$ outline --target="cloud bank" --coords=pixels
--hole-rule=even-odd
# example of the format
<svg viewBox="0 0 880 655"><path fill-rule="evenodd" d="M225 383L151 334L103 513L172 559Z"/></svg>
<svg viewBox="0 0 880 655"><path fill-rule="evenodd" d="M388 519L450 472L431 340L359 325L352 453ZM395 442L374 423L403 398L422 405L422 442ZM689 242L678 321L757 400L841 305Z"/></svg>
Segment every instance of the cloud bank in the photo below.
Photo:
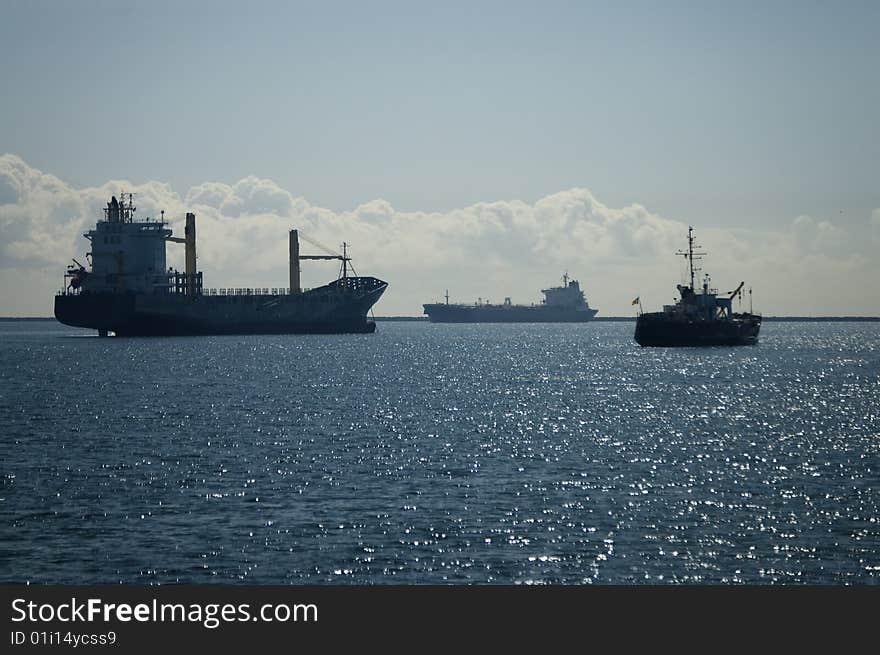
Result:
<svg viewBox="0 0 880 655"><path fill-rule="evenodd" d="M193 187L181 195L165 183L111 180L98 187L78 188L32 167L15 154L0 155L0 316L51 316L54 291L61 286L64 269L73 256L82 261L89 244L81 234L91 228L111 195L133 191L139 217L159 217L161 210L179 236L186 211L197 214L199 267L209 287L287 287L287 231L295 227L312 239L338 249L343 240L349 243L357 272L386 279L391 286L375 309L376 315L420 315L422 303L440 299L447 288L453 301L471 302L479 298L500 303L506 296L519 303L540 302L540 289L557 284L565 271L581 282L590 302L603 315L631 315L630 300L639 295L647 311L673 300L675 284L682 279L683 263L672 254L686 244L687 224L658 215L637 204L619 208L606 206L586 188L571 188L530 203L515 199L484 202L447 212L400 212L384 199L371 200L349 211L334 211L314 205L267 179L248 177L231 184L210 181ZM837 225L829 217L793 216L783 227L770 230L695 228L699 241L710 254L701 264L721 292L732 289L742 280L754 288L755 309L774 315L880 314L880 268L874 255L880 243L880 208L856 227ZM305 262L303 286L318 286L337 276L334 264ZM183 248L168 244L169 262L182 269Z"/></svg>

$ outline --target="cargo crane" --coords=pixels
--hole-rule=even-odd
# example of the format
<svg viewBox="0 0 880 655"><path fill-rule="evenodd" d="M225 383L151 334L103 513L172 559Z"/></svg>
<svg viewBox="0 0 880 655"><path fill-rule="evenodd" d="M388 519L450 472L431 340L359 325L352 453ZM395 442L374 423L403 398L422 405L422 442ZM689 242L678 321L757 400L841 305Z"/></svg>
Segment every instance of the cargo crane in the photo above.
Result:
<svg viewBox="0 0 880 655"><path fill-rule="evenodd" d="M85 267L75 259L71 259L75 264L68 265L68 269L64 277L70 279L65 289L72 290L78 290L89 274Z"/></svg>
<svg viewBox="0 0 880 655"><path fill-rule="evenodd" d="M184 238L179 238L168 235L165 240L176 243L181 243L185 245L185 277L184 290L187 295L191 297L201 294L201 274L197 273L196 248L196 235L195 214L191 213L186 213L185 221ZM161 215L164 223L164 210Z"/></svg>
<svg viewBox="0 0 880 655"><path fill-rule="evenodd" d="M316 241L300 234L297 229L290 230L289 252L290 272L290 294L302 293L300 277L301 271L300 260L340 260L342 264L341 276L343 281L343 289L348 276L348 265L351 259L347 254L347 243L343 243L343 254L338 253ZM299 237L330 254L320 255L300 255L299 250Z"/></svg>

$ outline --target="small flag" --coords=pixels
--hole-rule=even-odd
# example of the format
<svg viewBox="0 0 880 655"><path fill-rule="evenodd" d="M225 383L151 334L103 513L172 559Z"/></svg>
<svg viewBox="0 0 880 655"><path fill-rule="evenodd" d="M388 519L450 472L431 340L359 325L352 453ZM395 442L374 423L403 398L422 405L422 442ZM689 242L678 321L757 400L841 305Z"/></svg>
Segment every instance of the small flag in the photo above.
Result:
<svg viewBox="0 0 880 655"><path fill-rule="evenodd" d="M632 301L631 305L636 305L640 303L640 299L641 298L637 297Z"/></svg>

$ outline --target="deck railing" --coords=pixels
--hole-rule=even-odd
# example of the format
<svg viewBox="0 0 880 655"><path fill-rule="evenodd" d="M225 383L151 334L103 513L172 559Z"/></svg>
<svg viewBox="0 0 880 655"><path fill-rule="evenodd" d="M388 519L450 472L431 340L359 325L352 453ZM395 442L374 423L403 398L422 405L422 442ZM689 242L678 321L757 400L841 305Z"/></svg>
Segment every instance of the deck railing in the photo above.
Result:
<svg viewBox="0 0 880 655"><path fill-rule="evenodd" d="M203 288L195 295L210 296L246 296L289 295L289 288ZM56 290L56 295L61 296L73 296L78 295L82 292L82 288L76 288L69 287ZM184 294L173 287L155 287L154 294ZM304 288L300 291L305 292L311 291L311 288Z"/></svg>

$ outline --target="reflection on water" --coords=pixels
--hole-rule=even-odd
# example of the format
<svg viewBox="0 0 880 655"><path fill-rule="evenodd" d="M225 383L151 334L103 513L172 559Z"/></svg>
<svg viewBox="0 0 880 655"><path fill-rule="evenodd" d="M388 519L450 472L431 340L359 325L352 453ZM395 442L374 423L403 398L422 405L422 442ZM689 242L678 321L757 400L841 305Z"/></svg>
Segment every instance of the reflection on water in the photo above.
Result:
<svg viewBox="0 0 880 655"><path fill-rule="evenodd" d="M728 349L640 349L632 340L632 324L465 326L383 322L375 335L122 339L64 338L82 333L49 323L0 323L0 458L2 462L0 580L58 582L444 583L874 583L880 578L878 476L880 445L880 341L875 324L767 323L759 346Z"/></svg>

